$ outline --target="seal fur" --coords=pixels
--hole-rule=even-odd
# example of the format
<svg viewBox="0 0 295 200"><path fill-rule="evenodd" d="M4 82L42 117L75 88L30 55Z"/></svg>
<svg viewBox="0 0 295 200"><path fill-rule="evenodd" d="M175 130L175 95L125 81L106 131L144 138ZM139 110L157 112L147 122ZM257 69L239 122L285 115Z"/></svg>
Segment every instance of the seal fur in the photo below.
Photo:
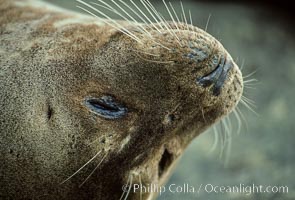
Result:
<svg viewBox="0 0 295 200"><path fill-rule="evenodd" d="M23 1L0 0L0 10L2 14L0 18L0 56L1 60L0 83L0 105L1 181L0 198L8 199L120 199L121 197L131 199L151 199L157 197L156 193L125 192L122 197L122 185L127 184L163 184L168 177L174 164L191 140L232 111L237 104L242 94L243 86L242 76L238 68L222 45L210 35L198 28L184 23L166 22L171 31L161 29L162 25L156 23L152 26L148 24L142 25L152 37L140 31L137 26L123 21L117 21L127 32L110 25L107 21L62 10L43 2L27 0ZM215 84L201 84L197 82L213 72L221 57L225 57L232 67L229 71L218 95L213 95L212 88ZM107 119L87 107L86 102L90 99L98 100L98 106L109 107L100 99L105 97L128 110L123 116L116 119Z"/></svg>

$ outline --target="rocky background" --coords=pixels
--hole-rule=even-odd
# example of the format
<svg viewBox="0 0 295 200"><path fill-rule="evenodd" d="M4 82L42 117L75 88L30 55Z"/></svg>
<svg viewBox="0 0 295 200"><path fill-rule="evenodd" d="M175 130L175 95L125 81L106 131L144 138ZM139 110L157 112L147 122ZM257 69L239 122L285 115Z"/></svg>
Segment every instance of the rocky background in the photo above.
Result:
<svg viewBox="0 0 295 200"><path fill-rule="evenodd" d="M294 23L290 6L282 1L278 3L271 1L258 1L254 2L246 1L192 1L182 0L186 10L191 9L193 17L194 25L205 29L209 16L211 16L207 31L220 40L239 65L243 65L243 75L257 71L254 75L250 77L258 80L252 88L245 91L245 96L255 101L256 106L254 109L259 115L254 114L241 104L239 106L247 121L243 123L241 134L237 134L237 121L232 117L233 128L231 152L228 156L229 162L225 163L226 156L219 156L222 151L220 143L212 153L210 150L214 141L214 132L210 130L203 134L194 141L180 160L178 165L167 186L174 184L181 186L188 184L198 189L200 185L212 184L218 186L260 185L267 186L288 186L288 193L262 193L256 192L251 194L243 193L209 193L204 191L192 193L181 192L177 193L166 192L160 195L158 200L176 200L180 199L187 200L194 199L211 200L246 200L251 199L288 200L295 199L295 61L295 52ZM76 2L72 1L47 0L69 8L75 9ZM152 1L163 15L168 16L163 5L160 1ZM179 1L173 1L174 5L179 8Z"/></svg>

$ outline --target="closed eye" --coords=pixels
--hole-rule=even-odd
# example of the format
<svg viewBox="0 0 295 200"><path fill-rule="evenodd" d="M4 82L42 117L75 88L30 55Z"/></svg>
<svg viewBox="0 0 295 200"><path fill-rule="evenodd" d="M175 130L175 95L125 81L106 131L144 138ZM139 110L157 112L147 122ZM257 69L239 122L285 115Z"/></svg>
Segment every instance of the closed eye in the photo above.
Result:
<svg viewBox="0 0 295 200"><path fill-rule="evenodd" d="M126 107L122 105L115 101L113 97L109 96L103 96L99 98L89 97L88 96L85 100L85 104L88 109L97 115L106 119L118 119L124 117L127 113L128 111Z"/></svg>

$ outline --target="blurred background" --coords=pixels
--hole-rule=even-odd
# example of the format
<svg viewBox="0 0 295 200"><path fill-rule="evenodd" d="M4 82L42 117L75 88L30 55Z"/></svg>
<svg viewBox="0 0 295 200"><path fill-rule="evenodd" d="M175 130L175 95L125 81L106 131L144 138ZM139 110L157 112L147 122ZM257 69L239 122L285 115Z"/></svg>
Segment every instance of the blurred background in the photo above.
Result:
<svg viewBox="0 0 295 200"><path fill-rule="evenodd" d="M159 196L158 200L174 200L179 199L188 200L192 199L221 200L244 200L248 199L291 200L295 199L295 57L294 18L292 14L292 6L285 1L250 1L244 0L229 1L214 1L206 0L192 1L182 0L186 11L191 10L193 19L194 25L204 29L207 25L207 31L221 42L230 53L238 65L243 66L243 76L256 72L247 79L257 79L258 81L249 82L251 88L247 88L244 95L255 102L255 114L240 103L239 107L245 118L240 134L237 133L237 120L232 116L233 129L232 134L232 145L230 153L225 155L220 142L213 152L211 148L214 143L214 131L211 129L194 140L180 160L178 166L167 184L182 185L186 183L196 187L208 184L223 186L255 185L272 186L288 186L288 193L255 193L248 195L244 193L232 193L218 194L203 192L196 194L182 192L174 194L167 192ZM58 5L77 10L75 1L63 0L47 0ZM157 9L168 18L168 14L161 0L151 1ZM171 1L179 14L181 12L180 1ZM223 131L221 126L219 132Z"/></svg>

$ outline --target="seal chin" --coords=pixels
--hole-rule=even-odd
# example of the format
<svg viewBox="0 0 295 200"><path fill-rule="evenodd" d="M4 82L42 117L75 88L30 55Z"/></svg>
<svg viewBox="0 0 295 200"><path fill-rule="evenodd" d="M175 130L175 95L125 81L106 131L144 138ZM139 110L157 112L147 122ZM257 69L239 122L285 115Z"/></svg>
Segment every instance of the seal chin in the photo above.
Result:
<svg viewBox="0 0 295 200"><path fill-rule="evenodd" d="M200 78L197 78L196 83L201 86L205 88L210 87L212 87L212 94L215 96L219 96L221 92L221 90L228 76L229 71L234 67L234 65L231 59L225 56L222 56L222 57L216 68L213 71L206 75Z"/></svg>

